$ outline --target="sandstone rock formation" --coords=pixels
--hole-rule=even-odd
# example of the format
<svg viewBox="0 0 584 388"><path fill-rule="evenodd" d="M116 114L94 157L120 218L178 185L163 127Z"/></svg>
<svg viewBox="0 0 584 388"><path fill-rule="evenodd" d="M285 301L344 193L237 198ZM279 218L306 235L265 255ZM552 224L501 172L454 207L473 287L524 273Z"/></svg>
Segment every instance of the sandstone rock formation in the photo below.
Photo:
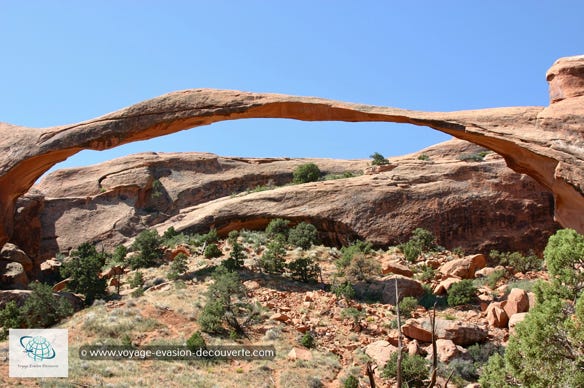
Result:
<svg viewBox="0 0 584 388"><path fill-rule="evenodd" d="M49 175L17 203L16 229L20 231L12 240L21 247L29 247L28 254L39 262L60 251L65 253L86 241L104 243L107 250L131 238L144 228L155 227L162 233L171 226L179 231L204 232L215 226L222 234L240 228L264 228L270 219L281 217L296 221L308 221L317 226L324 242L343 243L360 238L381 245L396 244L408 240L412 230L420 226L431 230L438 238L439 243L450 248L459 247L486 252L491 249L508 250L542 249L547 239L559 226L552 221L552 195L532 179L508 169L501 158L493 152L482 162L467 162L459 160L460 155L477 153L481 148L465 141L453 140L425 149L416 154L390 159L396 167L390 172L298 185L278 187L291 182L293 169L301 163L314 162L326 173L361 172L369 162L320 159L248 159L219 157L211 154L138 154L83 168L59 170ZM275 186L271 190L252 192L257 186ZM431 159L425 162L417 158L422 153Z"/></svg>
<svg viewBox="0 0 584 388"><path fill-rule="evenodd" d="M584 218L581 213L584 206L584 141L582 125L584 110L584 56L561 59L554 64L547 74L551 92L551 104L547 107L516 107L442 113L419 112L393 108L344 103L324 99L220 90L198 89L173 92L82 123L42 129L28 128L4 123L0 124L0 244L4 245L14 234L15 201L30 189L36 180L53 165L84 149L102 150L134 141L147 139L214 122L244 118L287 118L310 121L325 120L354 121L383 121L427 126L486 147L502 155L511 169L529 175L553 192L555 200L555 217L559 223L584 233Z"/></svg>
<svg viewBox="0 0 584 388"><path fill-rule="evenodd" d="M476 271L485 267L486 263L486 259L484 255L480 254L475 254L463 258L450 261L442 265L438 270L445 275L459 277L463 279L470 279L474 278Z"/></svg>
<svg viewBox="0 0 584 388"><path fill-rule="evenodd" d="M484 327L474 324L457 321L452 321L440 318L436 318L436 338L451 340L457 345L467 346L487 340L487 331ZM408 319L402 328L403 333L408 337L424 342L432 342L432 337L430 320L427 318L421 318L417 319Z"/></svg>

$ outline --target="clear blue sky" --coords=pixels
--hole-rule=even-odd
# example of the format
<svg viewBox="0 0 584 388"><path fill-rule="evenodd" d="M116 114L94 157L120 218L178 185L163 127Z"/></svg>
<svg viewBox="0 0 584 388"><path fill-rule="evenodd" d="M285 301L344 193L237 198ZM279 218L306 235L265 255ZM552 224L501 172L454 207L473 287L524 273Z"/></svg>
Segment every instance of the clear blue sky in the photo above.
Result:
<svg viewBox="0 0 584 388"><path fill-rule="evenodd" d="M423 110L442 111L517 105L548 105L545 72L557 57L584 54L584 1L352 1L312 0L308 1L134 0L67 1L63 0L0 0L0 121L35 127L49 126L85 120L173 90L204 87L325 97L339 100ZM141 151L204 151L222 155L356 158L366 158L376 150L387 156L408 153L449 138L445 135L428 129L393 124L315 123L266 119L224 122L102 152L83 151L59 166L85 165Z"/></svg>

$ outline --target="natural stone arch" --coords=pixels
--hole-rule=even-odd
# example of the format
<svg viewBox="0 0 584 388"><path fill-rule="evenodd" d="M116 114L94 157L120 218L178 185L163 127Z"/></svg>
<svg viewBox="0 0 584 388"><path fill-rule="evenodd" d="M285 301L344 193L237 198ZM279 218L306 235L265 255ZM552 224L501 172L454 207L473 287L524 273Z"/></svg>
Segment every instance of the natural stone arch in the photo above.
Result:
<svg viewBox="0 0 584 388"><path fill-rule="evenodd" d="M555 200L555 218L561 224L584 233L584 178L584 139L582 125L584 121L584 56L558 60L547 74L553 96L550 107L518 107L449 112L426 112L348 103L318 98L210 89L197 89L173 92L88 121L75 124L39 129L0 123L1 142L0 147L0 246L7 242L12 233L15 200L31 188L35 181L53 166L83 149L102 150L135 141L148 139L220 121L247 118L285 118L310 121L384 122L405 123L429 127L488 148L502 155L510 168L518 172L528 174L553 192Z"/></svg>

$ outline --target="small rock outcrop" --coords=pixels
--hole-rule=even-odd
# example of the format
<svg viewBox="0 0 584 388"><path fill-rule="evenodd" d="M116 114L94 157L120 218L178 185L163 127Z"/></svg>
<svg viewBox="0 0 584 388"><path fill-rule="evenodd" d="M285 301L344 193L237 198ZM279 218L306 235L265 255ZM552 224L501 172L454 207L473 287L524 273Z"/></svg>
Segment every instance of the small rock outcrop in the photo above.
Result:
<svg viewBox="0 0 584 388"><path fill-rule="evenodd" d="M480 254L475 254L460 259L456 259L448 262L442 265L438 270L445 275L458 277L464 279L473 279L475 276L475 272L485 267L486 265L486 259L484 255Z"/></svg>
<svg viewBox="0 0 584 388"><path fill-rule="evenodd" d="M467 346L487 340L488 331L485 328L475 324L461 322L461 321L448 320L440 318L436 318L436 338L450 340L456 345ZM417 319L408 319L402 328L404 335L422 342L432 342L432 337L430 320L427 318L421 318Z"/></svg>

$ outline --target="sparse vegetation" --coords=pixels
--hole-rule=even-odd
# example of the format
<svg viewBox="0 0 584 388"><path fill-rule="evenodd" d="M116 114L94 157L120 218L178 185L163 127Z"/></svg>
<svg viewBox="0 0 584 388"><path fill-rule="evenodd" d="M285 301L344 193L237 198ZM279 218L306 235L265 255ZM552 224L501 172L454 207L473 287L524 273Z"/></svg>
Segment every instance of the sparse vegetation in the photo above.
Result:
<svg viewBox="0 0 584 388"><path fill-rule="evenodd" d="M188 264L188 259L187 255L183 253L179 253L174 259L170 265L169 271L167 274L168 280L178 280L181 276L185 274L188 269L187 262Z"/></svg>
<svg viewBox="0 0 584 388"><path fill-rule="evenodd" d="M304 249L308 249L314 244L319 244L318 231L314 225L304 222L302 222L289 230L288 239L289 244Z"/></svg>
<svg viewBox="0 0 584 388"><path fill-rule="evenodd" d="M379 263L373 258L366 255L362 253L357 253L359 254L354 255L349 266L345 270L345 275L348 281L354 283L366 281L367 282L372 280L375 276L379 275L381 271L381 267Z"/></svg>
<svg viewBox="0 0 584 388"><path fill-rule="evenodd" d="M280 239L282 242L287 241L289 233L289 226L290 221L281 218L277 218L270 221L265 230L266 236L271 239Z"/></svg>
<svg viewBox="0 0 584 388"><path fill-rule="evenodd" d="M299 184L318 181L321 176L321 172L317 165L313 163L306 163L308 164L303 164L299 166L294 170L293 175L293 183Z"/></svg>
<svg viewBox="0 0 584 388"><path fill-rule="evenodd" d="M223 256L222 255L222 253L218 246L215 243L211 243L205 247L204 256L209 259L211 258L215 258Z"/></svg>
<svg viewBox="0 0 584 388"><path fill-rule="evenodd" d="M0 326L2 327L2 331L0 334L0 340L6 340L8 337L10 327L11 328L22 328L25 322L25 319L22 315L22 313L15 301L9 301L0 312Z"/></svg>
<svg viewBox="0 0 584 388"><path fill-rule="evenodd" d="M223 266L217 267L212 276L214 281L209 287L206 294L207 302L202 311L198 320L202 331L210 333L220 333L224 332L223 323L225 323L239 334L243 334L243 328L238 319L242 312L251 310L252 306L244 302L245 290L237 273L229 271Z"/></svg>
<svg viewBox="0 0 584 388"><path fill-rule="evenodd" d="M360 175L361 174L350 171L345 171L345 172L338 174L328 174L323 177L322 180L326 181L331 180L343 179L350 178Z"/></svg>
<svg viewBox="0 0 584 388"><path fill-rule="evenodd" d="M399 303L399 308L401 316L406 319L411 318L413 310L414 311L418 305L418 301L416 298L407 296L402 299Z"/></svg>
<svg viewBox="0 0 584 388"><path fill-rule="evenodd" d="M371 164L377 166L385 165L389 164L389 161L381 154L377 152L376 152L369 156L372 158Z"/></svg>
<svg viewBox="0 0 584 388"><path fill-rule="evenodd" d="M353 286L350 282L346 281L344 282L339 282L333 283L332 287L331 288L331 292L338 296L338 297L342 297L348 300L354 298L356 294Z"/></svg>
<svg viewBox="0 0 584 388"><path fill-rule="evenodd" d="M429 156L425 154L422 154L418 156L418 160L427 161L431 160Z"/></svg>
<svg viewBox="0 0 584 388"><path fill-rule="evenodd" d="M34 282L29 285L32 292L25 302L20 310L21 316L23 319L26 327L32 328L39 327L48 327L54 325L64 318L69 316L73 313L73 309L69 301L62 297L58 297L54 295L51 286L38 282Z"/></svg>
<svg viewBox="0 0 584 388"><path fill-rule="evenodd" d="M224 261L223 264L227 269L231 271L241 269L243 266L246 255L243 246L234 240L232 243L232 249L229 258Z"/></svg>
<svg viewBox="0 0 584 388"><path fill-rule="evenodd" d="M429 231L425 229L421 228L417 228L412 232L412 236L408 242L399 245L400 250L403 252L407 260L414 263L423 252L430 252L438 250L434 235Z"/></svg>
<svg viewBox="0 0 584 388"><path fill-rule="evenodd" d="M467 304L472 302L476 296L477 289L474 285L472 280L468 279L464 279L459 282L452 284L448 290L448 294L447 301L449 306L455 306Z"/></svg>
<svg viewBox="0 0 584 388"><path fill-rule="evenodd" d="M280 240L276 239L276 240L269 242L266 249L263 254L258 263L261 270L267 273L274 274L280 274L284 272L285 266L285 261L284 256L286 252L284 246Z"/></svg>
<svg viewBox="0 0 584 388"><path fill-rule="evenodd" d="M131 248L138 253L132 256L129 261L129 264L132 269L152 267L159 263L162 253L160 248L161 240L156 230L143 230L136 238Z"/></svg>
<svg viewBox="0 0 584 388"><path fill-rule="evenodd" d="M199 331L197 331L190 336L186 343L186 344L189 350L193 352L195 352L200 349L206 349L207 345L205 340Z"/></svg>
<svg viewBox="0 0 584 388"><path fill-rule="evenodd" d="M487 154L490 152L488 151L479 151L481 152L477 152L468 154L462 154L457 158L462 161L473 162L482 162Z"/></svg>
<svg viewBox="0 0 584 388"><path fill-rule="evenodd" d="M300 344L305 347L311 349L309 348L314 348L316 344L315 341L314 337L311 332L307 332L301 337L300 342Z"/></svg>
<svg viewBox="0 0 584 388"><path fill-rule="evenodd" d="M106 292L106 279L101 278L100 273L102 268L105 263L105 255L98 253L94 245L88 243L84 243L74 252L70 260L65 261L61 269L61 273L63 277L71 279L67 286L71 291L83 294L87 305L91 305L95 299L105 296Z"/></svg>
<svg viewBox="0 0 584 388"><path fill-rule="evenodd" d="M427 360L416 354L416 355L411 356L406 352L401 354L403 358L401 365L402 369L401 373L402 381L410 387L425 387L424 380L429 376L429 364ZM395 378L397 375L397 352L393 352L383 370L382 375L387 378Z"/></svg>
<svg viewBox="0 0 584 388"><path fill-rule="evenodd" d="M543 260L532 253L525 256L519 252L500 252L496 250L492 250L489 254L490 261L497 265L510 266L517 272L522 272L537 271L542 268Z"/></svg>
<svg viewBox="0 0 584 388"><path fill-rule="evenodd" d="M290 273L290 277L303 282L318 281L318 277L320 273L320 266L315 261L315 260L309 257L300 257L285 265Z"/></svg>
<svg viewBox="0 0 584 388"><path fill-rule="evenodd" d="M341 249L341 256L335 263L339 270L344 270L348 266L349 266L352 260L355 255L360 253L365 255L371 252L372 248L372 244L368 242L361 241L357 241L352 244Z"/></svg>

